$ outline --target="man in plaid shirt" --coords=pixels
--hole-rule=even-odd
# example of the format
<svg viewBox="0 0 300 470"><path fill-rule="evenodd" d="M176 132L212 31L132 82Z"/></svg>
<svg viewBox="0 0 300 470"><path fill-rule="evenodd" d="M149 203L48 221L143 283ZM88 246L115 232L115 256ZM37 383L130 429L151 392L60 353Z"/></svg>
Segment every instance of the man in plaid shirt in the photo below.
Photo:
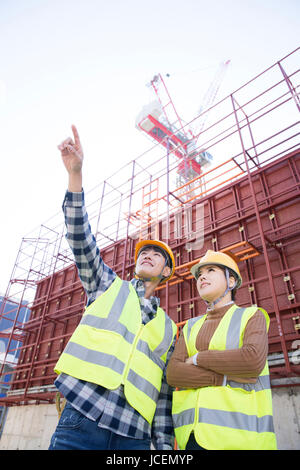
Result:
<svg viewBox="0 0 300 470"><path fill-rule="evenodd" d="M55 385L67 400L67 402L55 432L51 440L50 449L80 449L99 450L104 449L125 450L150 449L151 442L156 450L173 450L174 438L171 410L172 390L167 383L164 369L160 392L152 425L134 408L126 400L123 384L113 391L91 382L84 381L63 373L56 378ZM116 273L103 262L90 227L84 203L84 194L82 190L82 170L83 154L77 130L73 125L74 142L71 138L65 140L59 147L64 163L69 175L69 184L63 206L67 231L66 237L73 252L81 281L87 294L88 306L111 286L116 278ZM145 325L155 317L160 300L152 295L162 276L157 282L146 282L141 279L132 279L131 282L139 298L143 324ZM146 246L140 255L149 258L144 264L149 270L160 267L159 273L167 276L170 271L161 252ZM175 337L167 355L167 362L174 349Z"/></svg>

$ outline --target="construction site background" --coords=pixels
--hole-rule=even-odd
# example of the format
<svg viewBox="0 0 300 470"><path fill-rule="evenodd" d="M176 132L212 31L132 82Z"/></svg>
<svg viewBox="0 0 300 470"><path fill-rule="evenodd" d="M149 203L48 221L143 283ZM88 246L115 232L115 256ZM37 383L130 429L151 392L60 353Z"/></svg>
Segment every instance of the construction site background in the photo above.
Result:
<svg viewBox="0 0 300 470"><path fill-rule="evenodd" d="M139 157L125 165L116 173L85 194L89 219L104 261L124 280L133 277L135 243L142 238L159 238L169 243L175 254L176 262L175 274L167 284L156 289L163 307L180 327L188 319L204 312L205 306L200 301L189 268L209 249L221 250L234 256L239 263L244 285L237 293L237 303L242 306L256 304L266 309L270 315L269 346L269 365L273 399L275 429L279 449L300 449L300 231L299 68L300 47L203 112L189 124L175 122L160 142L156 139L167 127L155 119L147 119L155 126L155 143ZM64 237L65 230L62 212L45 221L31 236L23 238L7 290L0 308L0 320L10 322L0 331L0 339L6 345L1 355L1 384L7 388L0 401L3 406L0 449L46 449L58 419L55 401L56 395L53 367L80 319L84 309L86 297L78 277L71 252ZM189 129L199 122L206 118L192 153L187 153ZM202 169L203 157L208 155L206 164ZM24 319L24 308L30 313Z"/></svg>

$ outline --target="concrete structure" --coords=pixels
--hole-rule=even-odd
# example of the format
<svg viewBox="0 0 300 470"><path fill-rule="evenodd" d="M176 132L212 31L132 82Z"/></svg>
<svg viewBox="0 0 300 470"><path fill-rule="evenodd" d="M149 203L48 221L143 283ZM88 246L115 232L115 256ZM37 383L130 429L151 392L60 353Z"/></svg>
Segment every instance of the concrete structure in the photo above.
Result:
<svg viewBox="0 0 300 470"><path fill-rule="evenodd" d="M48 449L49 443L58 421L58 416L55 404L47 404L45 405L31 405L12 407L8 409L5 426L0 442L0 450L43 450Z"/></svg>
<svg viewBox="0 0 300 470"><path fill-rule="evenodd" d="M277 388L272 390L273 402L274 424L277 439L278 449L281 450L300 450L300 391L299 387L290 387L288 388Z"/></svg>

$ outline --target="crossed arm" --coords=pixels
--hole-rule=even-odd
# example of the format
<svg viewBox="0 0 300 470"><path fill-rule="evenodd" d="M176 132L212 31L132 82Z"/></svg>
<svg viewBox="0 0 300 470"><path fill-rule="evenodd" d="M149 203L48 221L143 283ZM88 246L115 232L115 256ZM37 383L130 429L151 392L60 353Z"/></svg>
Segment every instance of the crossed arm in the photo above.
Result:
<svg viewBox="0 0 300 470"><path fill-rule="evenodd" d="M168 383L174 387L185 388L198 388L208 386L219 386L223 384L225 374L228 380L232 380L242 383L255 383L265 364L268 350L268 344L265 318L261 312L258 310L248 323L245 332L243 345L240 349L220 351L216 350L209 350L199 351L197 355L197 366L193 364L192 359L188 357L188 354L183 336L182 334L177 343L173 354L169 362L167 370L167 377Z"/></svg>

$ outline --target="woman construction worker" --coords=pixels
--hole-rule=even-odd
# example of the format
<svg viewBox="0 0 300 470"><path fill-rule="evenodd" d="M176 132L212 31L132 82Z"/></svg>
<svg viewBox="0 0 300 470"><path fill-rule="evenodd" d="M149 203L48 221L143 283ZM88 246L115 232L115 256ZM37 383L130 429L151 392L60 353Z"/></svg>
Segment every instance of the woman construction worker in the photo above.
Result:
<svg viewBox="0 0 300 470"><path fill-rule="evenodd" d="M63 206L67 230L67 239L74 255L79 275L88 298L87 307L78 326L71 337L54 370L58 375L55 384L67 401L51 440L50 449L109 450L131 450L150 449L151 440L155 449L172 450L174 437L171 413L172 389L167 385L165 376L166 363L174 348L176 325L159 306L159 299L153 295L159 283L164 282L172 276L175 266L173 253L167 245L160 241L146 240L137 242L135 256L135 278L129 282L121 280L103 261L91 231L84 203L84 194L82 190L82 173L83 153L77 130L73 125L74 140L68 137L59 147L69 178L69 184Z"/></svg>
<svg viewBox="0 0 300 470"><path fill-rule="evenodd" d="M198 263L193 266L191 271L196 280L199 294L206 304L206 313L188 320L184 326L167 368L167 381L171 385L180 389L173 393L173 406L172 411L175 434L179 449L211 449L215 450L242 449L276 449L276 440L273 427L272 401L267 360L269 318L266 311L256 306L245 308L238 307L234 302L236 289L241 286L242 280L238 266L233 258L224 253L208 250Z"/></svg>

